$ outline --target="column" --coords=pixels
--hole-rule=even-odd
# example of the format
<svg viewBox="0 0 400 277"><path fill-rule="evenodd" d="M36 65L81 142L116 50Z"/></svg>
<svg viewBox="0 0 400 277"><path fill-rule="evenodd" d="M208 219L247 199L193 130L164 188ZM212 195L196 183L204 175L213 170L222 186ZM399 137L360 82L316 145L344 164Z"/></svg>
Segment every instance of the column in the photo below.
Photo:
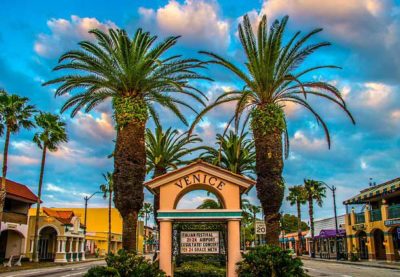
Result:
<svg viewBox="0 0 400 277"><path fill-rule="evenodd" d="M86 247L85 243L86 245L86 241L83 237L81 240L81 260L84 261L85 259L85 253Z"/></svg>
<svg viewBox="0 0 400 277"><path fill-rule="evenodd" d="M382 200L381 211L382 217L382 221L384 221L388 219L389 219L389 211L387 203L385 199Z"/></svg>
<svg viewBox="0 0 400 277"><path fill-rule="evenodd" d="M69 262L72 262L73 260L73 249L72 251L73 245L73 239L71 236L69 239L69 251L70 257Z"/></svg>
<svg viewBox="0 0 400 277"><path fill-rule="evenodd" d="M390 262L394 262L395 260L395 250L394 246L392 233L388 232L384 232L384 243L386 254L386 261Z"/></svg>
<svg viewBox="0 0 400 277"><path fill-rule="evenodd" d="M77 237L75 240L75 252L76 256L75 257L75 261L79 261L79 240Z"/></svg>
<svg viewBox="0 0 400 277"><path fill-rule="evenodd" d="M370 211L371 209L369 205L367 204L365 207L364 213L365 219L365 223L367 224L371 222L371 211Z"/></svg>
<svg viewBox="0 0 400 277"><path fill-rule="evenodd" d="M240 243L240 220L238 219L236 220L229 220L228 223L228 258L227 273L227 277L235 277L237 276L236 269L236 264L241 260Z"/></svg>
<svg viewBox="0 0 400 277"><path fill-rule="evenodd" d="M64 245L64 238L61 238L57 237L57 248L55 256L55 262L63 263L67 262L65 250Z"/></svg>
<svg viewBox="0 0 400 277"><path fill-rule="evenodd" d="M368 244L367 242L368 253L368 257L369 261L375 261L376 259L375 242L374 238L374 234L372 233L367 233L367 238Z"/></svg>
<svg viewBox="0 0 400 277"><path fill-rule="evenodd" d="M172 222L170 221L160 221L160 252L159 265L160 269L164 271L165 272L167 276L173 276L172 263Z"/></svg>

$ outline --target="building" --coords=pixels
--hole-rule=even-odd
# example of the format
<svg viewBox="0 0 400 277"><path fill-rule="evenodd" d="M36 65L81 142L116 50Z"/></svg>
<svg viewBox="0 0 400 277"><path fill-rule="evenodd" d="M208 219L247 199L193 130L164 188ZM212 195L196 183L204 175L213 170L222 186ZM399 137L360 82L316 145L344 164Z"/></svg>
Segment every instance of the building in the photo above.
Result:
<svg viewBox="0 0 400 277"><path fill-rule="evenodd" d="M368 188L361 190L359 194L343 202L346 206L347 215L346 216L346 225L347 241L349 257L351 256L362 259L377 260L400 261L400 177L377 185L370 184Z"/></svg>
<svg viewBox="0 0 400 277"><path fill-rule="evenodd" d="M54 208L48 208L44 207L40 209L39 218L39 228L38 233L39 237L38 246L38 257L39 261L67 262L85 260L84 241L84 229L85 227L81 222L80 218L71 210L62 210ZM29 245L27 243L26 256L31 259L33 258L33 246L35 229L36 209L31 209L29 218L28 231Z"/></svg>
<svg viewBox="0 0 400 277"><path fill-rule="evenodd" d="M315 249L316 251L315 256L322 258L336 258L337 254L336 247L336 242L338 245L338 249L341 257L346 257L347 250L345 238L346 237L345 226L345 215L337 215L338 227L338 234L336 234L336 225L334 217L319 219L314 220L314 240L316 245ZM312 248L312 244L311 231L310 229L305 237L307 245L307 251L311 256Z"/></svg>
<svg viewBox="0 0 400 277"><path fill-rule="evenodd" d="M72 211L76 217L78 217L81 223L86 224L86 244L84 248L87 255L103 256L107 254L108 248L108 208L87 208L87 221L85 222L85 208L56 208L60 211ZM111 239L111 251L115 253L120 249L122 249L122 218L116 208L112 208L111 213L111 230L112 234ZM137 249L138 253L142 253L144 249L143 247L144 243L143 235L144 233L143 221L138 221L137 236ZM34 215L36 209L31 209L30 214Z"/></svg>
<svg viewBox="0 0 400 277"><path fill-rule="evenodd" d="M28 227L28 211L31 205L37 202L37 197L27 186L7 179L6 182L6 195L1 224L0 247L0 259L7 259L13 256L18 256L25 253Z"/></svg>
<svg viewBox="0 0 400 277"><path fill-rule="evenodd" d="M285 234L283 231L281 234L279 240L281 248L293 250L294 254L295 252L296 254L298 247L302 246L302 253L308 253L307 243L306 242L305 237L308 233L308 231L302 231L302 244L300 244L299 235L298 237L298 232L289 233Z"/></svg>
<svg viewBox="0 0 400 277"><path fill-rule="evenodd" d="M155 253L157 249L158 241L158 232L155 227L145 226L144 231L144 253L148 254L149 253Z"/></svg>

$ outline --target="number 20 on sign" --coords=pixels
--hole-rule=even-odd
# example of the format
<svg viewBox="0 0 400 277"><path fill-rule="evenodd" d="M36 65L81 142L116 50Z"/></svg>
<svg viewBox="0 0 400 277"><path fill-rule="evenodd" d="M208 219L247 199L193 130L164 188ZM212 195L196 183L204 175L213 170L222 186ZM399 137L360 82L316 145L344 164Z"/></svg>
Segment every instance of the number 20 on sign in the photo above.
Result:
<svg viewBox="0 0 400 277"><path fill-rule="evenodd" d="M265 222L261 221L257 221L256 224L256 234L266 234L266 227Z"/></svg>

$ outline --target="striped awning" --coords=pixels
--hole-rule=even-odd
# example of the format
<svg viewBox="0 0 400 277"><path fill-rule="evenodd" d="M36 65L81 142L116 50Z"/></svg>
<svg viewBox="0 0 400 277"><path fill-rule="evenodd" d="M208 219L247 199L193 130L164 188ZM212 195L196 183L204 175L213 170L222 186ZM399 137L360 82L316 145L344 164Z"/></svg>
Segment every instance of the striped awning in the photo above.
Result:
<svg viewBox="0 0 400 277"><path fill-rule="evenodd" d="M378 185L362 190L359 194L349 199L344 201L343 204L361 204L366 203L373 199L382 197L390 193L392 193L396 191L400 191L400 177L395 179L394 179Z"/></svg>

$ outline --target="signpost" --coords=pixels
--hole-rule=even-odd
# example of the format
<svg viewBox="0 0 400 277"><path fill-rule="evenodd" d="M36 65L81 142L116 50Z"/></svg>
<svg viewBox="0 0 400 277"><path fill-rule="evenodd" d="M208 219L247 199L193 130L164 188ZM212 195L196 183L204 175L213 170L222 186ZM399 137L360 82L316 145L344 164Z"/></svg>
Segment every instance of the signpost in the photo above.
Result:
<svg viewBox="0 0 400 277"><path fill-rule="evenodd" d="M181 231L180 248L180 254L219 254L219 231Z"/></svg>
<svg viewBox="0 0 400 277"><path fill-rule="evenodd" d="M265 235L266 233L266 226L264 221L256 221L255 230L256 235Z"/></svg>

